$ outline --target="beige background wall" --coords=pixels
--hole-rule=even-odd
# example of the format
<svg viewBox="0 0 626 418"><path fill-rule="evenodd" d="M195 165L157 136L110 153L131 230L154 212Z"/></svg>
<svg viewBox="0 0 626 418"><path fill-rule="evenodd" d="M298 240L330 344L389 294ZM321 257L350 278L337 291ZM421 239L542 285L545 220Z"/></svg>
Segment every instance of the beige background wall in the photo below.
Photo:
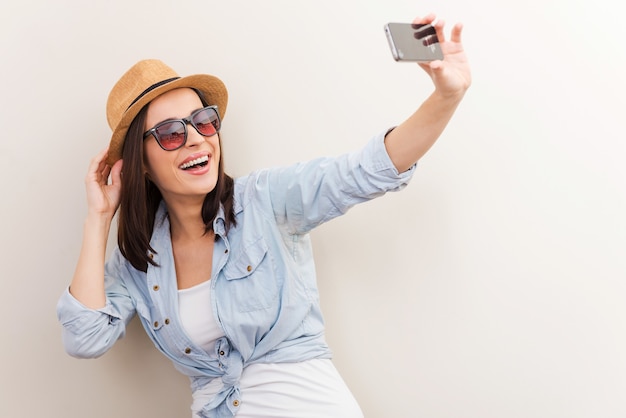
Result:
<svg viewBox="0 0 626 418"><path fill-rule="evenodd" d="M0 255L2 267L0 417L188 417L190 397L186 380L154 350L135 321L127 337L100 360L78 361L63 353L55 311L56 300L70 280L80 243L85 206L83 179L90 157L106 145L110 134L104 116L105 97L114 82L137 59L162 58L181 73L212 72L228 83L231 100L223 131L227 169L236 176L257 168L356 149L375 133L401 121L430 93L430 81L416 66L392 61L381 27L386 21L404 21L433 10L451 22L462 20L466 25L466 44L473 66L474 84L444 137L424 160L410 188L354 209L350 214L318 229L314 234L323 302L336 363L369 417L495 418L530 417L626 417L626 163L625 119L626 29L611 0L498 2L490 0L434 2L331 0L302 1L120 0L94 2L73 0L3 1L0 10L0 174L2 227Z"/></svg>

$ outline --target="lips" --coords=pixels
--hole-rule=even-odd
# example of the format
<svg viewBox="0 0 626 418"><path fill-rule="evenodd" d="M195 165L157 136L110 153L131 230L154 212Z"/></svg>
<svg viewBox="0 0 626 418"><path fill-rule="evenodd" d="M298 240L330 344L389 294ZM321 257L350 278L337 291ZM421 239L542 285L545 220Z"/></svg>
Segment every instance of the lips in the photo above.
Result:
<svg viewBox="0 0 626 418"><path fill-rule="evenodd" d="M183 163L179 165L179 169L185 170L189 170L198 169L204 167L208 164L210 158L209 155L204 154L202 155L192 155L186 158Z"/></svg>

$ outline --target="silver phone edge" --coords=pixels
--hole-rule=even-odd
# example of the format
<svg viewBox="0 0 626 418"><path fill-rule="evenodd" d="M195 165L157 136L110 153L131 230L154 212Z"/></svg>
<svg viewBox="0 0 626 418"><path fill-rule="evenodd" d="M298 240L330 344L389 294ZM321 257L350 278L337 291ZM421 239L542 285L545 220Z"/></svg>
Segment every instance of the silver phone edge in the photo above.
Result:
<svg viewBox="0 0 626 418"><path fill-rule="evenodd" d="M384 24L384 29L388 43L392 53L392 55L395 61L400 61L400 58L392 36L389 28L389 24Z"/></svg>

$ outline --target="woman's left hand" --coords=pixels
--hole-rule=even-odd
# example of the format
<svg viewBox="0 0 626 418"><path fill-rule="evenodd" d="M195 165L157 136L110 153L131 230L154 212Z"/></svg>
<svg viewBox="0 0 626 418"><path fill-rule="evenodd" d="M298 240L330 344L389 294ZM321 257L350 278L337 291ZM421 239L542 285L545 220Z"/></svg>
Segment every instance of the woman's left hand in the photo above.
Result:
<svg viewBox="0 0 626 418"><path fill-rule="evenodd" d="M387 152L398 172L403 172L408 169L426 153L439 137L445 128L471 83L470 67L462 46L461 40L462 24L457 24L452 28L450 40L446 40L444 33L444 21L435 21L435 14L422 18L415 18L413 24L432 24L435 29L443 55L443 59L419 64L429 75L433 81L436 90L419 107L409 118L399 125L385 137L385 144Z"/></svg>
<svg viewBox="0 0 626 418"><path fill-rule="evenodd" d="M447 40L444 31L445 22L442 20L435 21L436 17L433 13L423 18L416 18L412 23L421 24L432 24L436 31L444 58L443 60L438 60L426 63L419 64L429 75L433 81L436 91L444 97L462 97L471 84L471 77L469 64L462 45L461 38L463 26L460 22L452 28L450 40Z"/></svg>

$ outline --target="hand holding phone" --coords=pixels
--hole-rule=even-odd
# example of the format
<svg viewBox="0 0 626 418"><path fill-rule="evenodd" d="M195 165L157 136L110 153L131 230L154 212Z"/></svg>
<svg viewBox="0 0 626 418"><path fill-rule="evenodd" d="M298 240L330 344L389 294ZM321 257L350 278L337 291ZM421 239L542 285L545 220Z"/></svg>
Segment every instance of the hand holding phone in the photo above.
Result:
<svg viewBox="0 0 626 418"><path fill-rule="evenodd" d="M431 24L401 23L388 23L385 27L385 31L391 50L393 57L396 61L425 62L443 59L443 55L435 29Z"/></svg>

